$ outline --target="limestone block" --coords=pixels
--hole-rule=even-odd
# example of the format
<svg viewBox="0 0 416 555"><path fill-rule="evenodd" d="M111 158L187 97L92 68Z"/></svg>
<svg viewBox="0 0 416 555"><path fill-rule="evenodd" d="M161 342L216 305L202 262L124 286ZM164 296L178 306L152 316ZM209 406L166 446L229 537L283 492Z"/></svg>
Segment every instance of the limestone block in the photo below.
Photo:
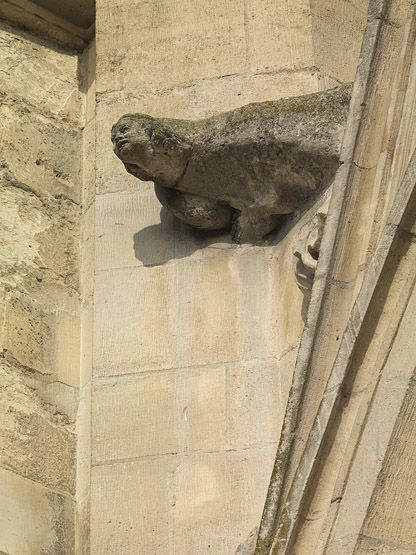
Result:
<svg viewBox="0 0 416 555"><path fill-rule="evenodd" d="M53 355L51 342L52 330L52 320L51 315L44 311L40 305L32 302L23 295L16 293L7 296L4 320L2 350L22 365L43 374L50 374L52 370L50 364Z"/></svg>
<svg viewBox="0 0 416 555"><path fill-rule="evenodd" d="M77 267L78 261L78 207L68 200L48 198L42 202L39 198L5 179L0 187L0 263L2 279L12 287L19 285L39 294L46 291L45 285L78 287ZM57 297L58 305L63 305L66 300L71 304L69 298L73 292L67 289L65 292L61 289ZM42 302L53 305L52 291L48 290Z"/></svg>
<svg viewBox="0 0 416 555"><path fill-rule="evenodd" d="M175 415L177 423L175 427L178 431L178 447L181 452L202 451L215 451L225 448L226 434L227 401L226 397L227 385L227 368L223 366L215 367L207 366L195 369L185 369L178 375L177 384Z"/></svg>
<svg viewBox="0 0 416 555"><path fill-rule="evenodd" d="M217 363L237 359L235 281L226 260L211 259L205 263L174 264L156 267L117 270L98 274L95 287L95 307L94 372L98 375L113 375L167 368ZM111 313L111 320L106 316Z"/></svg>
<svg viewBox="0 0 416 555"><path fill-rule="evenodd" d="M362 534L359 539L359 541L355 547L354 554L359 555L414 555L415 551L414 544L410 544L384 541L382 539L370 537L366 535Z"/></svg>
<svg viewBox="0 0 416 555"><path fill-rule="evenodd" d="M346 0L316 0L311 2L311 14L315 65L323 72L342 82L349 82L354 80L357 65L361 47L362 38L367 18L368 0L353 3Z"/></svg>
<svg viewBox="0 0 416 555"><path fill-rule="evenodd" d="M96 102L96 91L95 87L96 69L96 50L95 39L93 39L85 49L82 54L82 68L84 72L83 79L83 90L85 90L84 121L85 128L94 120L95 116Z"/></svg>
<svg viewBox="0 0 416 555"><path fill-rule="evenodd" d="M96 202L96 252L95 267L97 271L109 269L139 266L154 266L185 258L200 259L226 255L234 248L229 235L220 233L208 234L195 230L178 221L161 206L155 195L153 184L144 182L138 190L99 195Z"/></svg>
<svg viewBox="0 0 416 555"><path fill-rule="evenodd" d="M240 348L240 355L242 360L265 359L272 357L280 357L289 350L296 348L303 328L303 323L301 317L302 296L294 281L293 274L293 257L290 247L291 234L273 248L267 247L256 249L248 247L243 256L234 256L232 262L233 273L238 283L238 317L237 335Z"/></svg>
<svg viewBox="0 0 416 555"><path fill-rule="evenodd" d="M21 282L24 278L22 273L18 271L19 266L35 267L39 251L39 244L34 237L47 226L43 220L41 209L41 202L34 195L30 196L20 189L0 186L0 193L1 197L0 210L0 265L3 277L3 283L7 281L12 285L17 281ZM40 273L36 275L41 278Z"/></svg>
<svg viewBox="0 0 416 555"><path fill-rule="evenodd" d="M174 541L172 552L183 555L200 554L209 554L234 555L238 546L247 538L260 519L272 466L276 447L272 445L259 449L251 449L240 451L195 454L184 458L174 474L173 490L175 502L173 513Z"/></svg>
<svg viewBox="0 0 416 555"><path fill-rule="evenodd" d="M39 373L49 375L53 374L56 380L69 385L78 387L80 379L80 321L79 316L60 311L53 312L26 296L16 292L8 294L6 302L2 348L7 355L23 366Z"/></svg>
<svg viewBox="0 0 416 555"><path fill-rule="evenodd" d="M2 385L0 392L0 420L2 424L0 432L0 466L48 487L73 494L75 490L75 440L72 428L66 415L62 413L53 405L42 401L25 373L18 368L3 361L0 368L0 377Z"/></svg>
<svg viewBox="0 0 416 555"><path fill-rule="evenodd" d="M411 487L416 471L416 461L414 441L415 431L416 399L415 374L413 374L397 420L376 486L371 501L362 531L365 536L377 538L387 544L402 544L409 549L416 544L416 531L414 522L416 513L416 501ZM409 352L404 343L402 352L403 364L407 366L411 357L414 361L415 353Z"/></svg>
<svg viewBox="0 0 416 555"><path fill-rule="evenodd" d="M141 456L167 454L177 451L177 442L175 424L175 372L140 378L126 382L112 382L107 385L95 386L94 391L93 416L94 427L93 432L93 463L97 463Z"/></svg>
<svg viewBox="0 0 416 555"><path fill-rule="evenodd" d="M189 100L188 107L189 115L184 114L183 118L199 119L237 108L253 102L259 102L312 93L331 87L327 86L323 87L320 82L320 75L316 72L298 69L300 70L256 74L232 75L217 79L210 79L198 81L189 87ZM151 105L149 110L144 112L159 117L174 117L174 112L159 115ZM337 86L337 83L331 83L332 87Z"/></svg>
<svg viewBox="0 0 416 555"><path fill-rule="evenodd" d="M162 457L158 459L96 466L92 468L91 513L91 552L103 555L113 555L117 553L125 555L137 555L139 549L141 555L169 555L171 551L169 547L171 532L169 515L174 505L174 500L169 491L174 471L178 464L176 457Z"/></svg>
<svg viewBox="0 0 416 555"><path fill-rule="evenodd" d="M294 350L286 354L282 360L243 362L229 365L227 380L228 387L227 392L227 443L230 447L238 449L277 443L279 438L294 366L296 351Z"/></svg>
<svg viewBox="0 0 416 555"><path fill-rule="evenodd" d="M98 463L109 461L139 457L200 450L210 451L224 448L226 421L226 372L224 367L205 367L180 370L97 383L94 392L93 417L94 424L93 439L93 462Z"/></svg>
<svg viewBox="0 0 416 555"><path fill-rule="evenodd" d="M48 193L55 195L64 195L79 203L80 196L81 157L80 155L81 133L73 126L64 125L37 114L23 105L17 104L3 104L0 109L0 116L2 120L3 136L0 153L2 168L6 168L10 180L23 184L28 189L39 195L44 195Z"/></svg>
<svg viewBox="0 0 416 555"><path fill-rule="evenodd" d="M100 272L97 276L95 290L95 310L94 369L96 375L105 376L240 360L265 359L282 354L285 350L296 347L303 325L301 317L302 296L293 277L293 256L290 249L280 244L275 253L267 248L248 247L220 252L222 256L152 267L130 268ZM280 268L288 268L290 279L285 279ZM112 316L109 322L107 314Z"/></svg>
<svg viewBox="0 0 416 555"><path fill-rule="evenodd" d="M82 99L79 89L77 72L78 64L77 56L42 43L42 39L34 41L33 37L22 31L9 26L2 20L0 26L0 66L2 70L2 92L13 98L17 98L31 106L35 106L38 111L72 121L78 125Z"/></svg>
<svg viewBox="0 0 416 555"><path fill-rule="evenodd" d="M192 80L221 76L244 71L245 65L245 49L244 6L242 0L227 1L209 0L203 3L184 0L174 4L168 0L159 0L150 4L146 2L127 3L123 2L110 3L103 1L97 2L97 50L100 54L98 61L97 92L130 88L138 89L152 87L167 88Z"/></svg>
<svg viewBox="0 0 416 555"><path fill-rule="evenodd" d="M80 383L80 372L81 350L80 340L81 328L79 315L73 315L62 311L54 313L53 361L53 367L55 370L57 379L62 382L75 387L79 387Z"/></svg>
<svg viewBox="0 0 416 555"><path fill-rule="evenodd" d="M173 339L171 335L168 306L168 298L170 294L169 276L164 268L151 268L144 271L130 269L99 273L96 277L95 286L94 313L93 370L95 376L122 374L136 372L151 368L156 369L174 366L172 350ZM111 313L111 319L106 318Z"/></svg>
<svg viewBox="0 0 416 555"><path fill-rule="evenodd" d="M36 239L39 244L39 258L36 262L40 268L47 274L50 280L54 280L65 286L67 295L77 296L80 286L79 266L80 256L79 244L80 236L80 213L79 206L66 198L50 199L46 204L44 219L45 228L37 234ZM60 307L62 301L57 302ZM61 294L61 298L65 296Z"/></svg>
<svg viewBox="0 0 416 555"><path fill-rule="evenodd" d="M0 468L0 552L12 555L29 555L40 554L51 555L60 553L70 555L74 553L74 503L70 498L46 488L28 479L22 477L14 473Z"/></svg>
<svg viewBox="0 0 416 555"><path fill-rule="evenodd" d="M47 380L36 373L32 374L28 373L26 381L27 385L35 391L39 398L39 400L47 406L53 407L57 414L62 415L66 421L72 423L76 421L79 399L79 393L78 389L58 381L51 378Z"/></svg>
<svg viewBox="0 0 416 555"><path fill-rule="evenodd" d="M248 53L250 68L254 73L293 69L313 66L313 54L312 33L309 2L302 0L264 0L260 3L249 1L247 13Z"/></svg>
<svg viewBox="0 0 416 555"><path fill-rule="evenodd" d="M161 210L160 204L155 198L153 185L142 183L142 190L135 190L127 192L102 195L98 196L96 203L96 252L95 267L97 271L116 268L161 264L175 256L175 238L169 234L161 222L160 214Z"/></svg>

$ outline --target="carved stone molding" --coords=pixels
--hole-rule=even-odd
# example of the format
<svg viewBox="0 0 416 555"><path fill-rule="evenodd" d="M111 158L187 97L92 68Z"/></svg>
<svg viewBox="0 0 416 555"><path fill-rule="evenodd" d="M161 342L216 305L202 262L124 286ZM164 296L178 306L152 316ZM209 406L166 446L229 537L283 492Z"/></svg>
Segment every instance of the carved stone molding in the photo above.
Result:
<svg viewBox="0 0 416 555"><path fill-rule="evenodd" d="M300 229L292 251L296 259L295 270L295 279L297 284L304 296L304 300L302 308L302 316L305 321L310 299L314 279L318 263L323 235L327 216L329 200L329 194L325 194L325 198L309 221L304 224Z"/></svg>
<svg viewBox="0 0 416 555"><path fill-rule="evenodd" d="M335 178L317 266L310 262L314 278L307 318L298 354L276 459L257 539L256 555L288 555L292 553L369 553L356 548L368 540L364 527L393 427L414 369L414 360L407 365L408 354L391 362L390 375L385 375L385 362L390 355L414 284L415 252L414 248L416 160L414 133L416 114L414 105L416 24L414 4L397 0L374 0L370 2L367 25L341 155L342 164ZM299 257L311 261L304 252L315 245L312 225L311 236L305 231L304 250L298 249ZM384 537L372 538L378 552L384 552ZM386 412L386 406L394 407L380 427L380 415ZM399 497L392 511L401 512ZM391 552L401 552L399 540ZM391 395L393 380L400 385ZM407 344L401 354L410 352ZM391 404L384 404L390 394ZM383 475L379 487L384 488Z"/></svg>

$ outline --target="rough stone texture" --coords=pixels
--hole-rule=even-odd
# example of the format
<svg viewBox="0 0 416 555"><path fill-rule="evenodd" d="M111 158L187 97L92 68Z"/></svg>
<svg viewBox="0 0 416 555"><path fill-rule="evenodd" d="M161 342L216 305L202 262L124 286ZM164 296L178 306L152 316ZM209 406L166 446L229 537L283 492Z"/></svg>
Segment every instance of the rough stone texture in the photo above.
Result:
<svg viewBox="0 0 416 555"><path fill-rule="evenodd" d="M82 155L84 95L83 61L74 54L61 50L55 45L8 26L0 22L1 64L0 108L2 123L2 140L0 148L0 289L0 413L0 490L4 496L1 501L0 551L12 554L73 553L75 548L76 502L81 485L77 476L77 434L81 437L79 420L83 403L79 404L81 379L81 337L84 282L80 274L81 215L86 199L83 177ZM86 495L85 479L81 495Z"/></svg>
<svg viewBox="0 0 416 555"><path fill-rule="evenodd" d="M40 485L7 470L0 469L0 503L1 507L0 516L0 552L9 555L32 555L36 554L53 555L61 554L70 555L75 553L73 546L74 530L73 518L74 504L71 498L58 492L54 492Z"/></svg>
<svg viewBox="0 0 416 555"><path fill-rule="evenodd" d="M312 34L313 38L314 62L321 72L339 82L345 82L354 79L355 68L350 61L354 59L358 61L363 33L366 24L369 0L362 0L355 2L347 0L311 0L310 6Z"/></svg>
<svg viewBox="0 0 416 555"><path fill-rule="evenodd" d="M171 119L157 119L141 114L126 114L112 128L112 140L116 155L121 159L129 173L141 180L154 182L156 194L162 205L184 222L199 229L220 230L231 227L235 242L258 242L278 225L280 216L300 211L331 183L339 164L339 149L348 110L350 87L342 87L328 92L270 102L253 104L197 122Z"/></svg>

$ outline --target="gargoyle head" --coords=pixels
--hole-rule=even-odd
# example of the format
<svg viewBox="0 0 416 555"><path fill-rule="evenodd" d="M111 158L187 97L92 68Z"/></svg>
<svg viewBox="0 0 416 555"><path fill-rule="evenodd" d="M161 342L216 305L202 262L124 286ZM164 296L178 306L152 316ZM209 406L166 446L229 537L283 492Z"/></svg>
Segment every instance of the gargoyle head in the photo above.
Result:
<svg viewBox="0 0 416 555"><path fill-rule="evenodd" d="M143 180L159 181L168 186L174 186L177 181L184 171L191 152L192 146L178 131L173 129L175 120L163 120L140 114L128 114L121 117L117 123L113 126L111 136L115 153L123 162L128 172Z"/></svg>

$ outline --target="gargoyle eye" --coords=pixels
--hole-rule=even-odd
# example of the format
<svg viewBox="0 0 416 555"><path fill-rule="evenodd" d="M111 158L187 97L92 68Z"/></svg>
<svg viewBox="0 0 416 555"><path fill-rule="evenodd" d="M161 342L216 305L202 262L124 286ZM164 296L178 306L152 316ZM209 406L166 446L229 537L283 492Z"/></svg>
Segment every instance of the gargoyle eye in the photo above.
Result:
<svg viewBox="0 0 416 555"><path fill-rule="evenodd" d="M124 133L127 131L128 131L129 127L126 125L121 125L118 130L119 132Z"/></svg>

